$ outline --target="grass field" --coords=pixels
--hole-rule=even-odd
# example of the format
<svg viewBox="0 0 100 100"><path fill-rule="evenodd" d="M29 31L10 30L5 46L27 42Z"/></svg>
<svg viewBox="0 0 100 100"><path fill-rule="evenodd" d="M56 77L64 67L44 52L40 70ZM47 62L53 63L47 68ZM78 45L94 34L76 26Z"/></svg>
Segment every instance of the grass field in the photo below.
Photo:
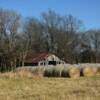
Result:
<svg viewBox="0 0 100 100"><path fill-rule="evenodd" d="M64 78L54 78L34 77L30 78L24 77L11 77L13 78L3 77L4 76L0 77L0 100L100 100L100 77L89 77L91 78L82 77L78 79Z"/></svg>

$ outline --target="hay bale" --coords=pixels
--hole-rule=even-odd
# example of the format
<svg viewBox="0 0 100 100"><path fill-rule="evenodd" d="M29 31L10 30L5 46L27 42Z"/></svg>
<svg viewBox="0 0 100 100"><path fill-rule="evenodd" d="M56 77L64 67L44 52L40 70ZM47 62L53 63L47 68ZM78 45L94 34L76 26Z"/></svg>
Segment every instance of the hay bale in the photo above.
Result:
<svg viewBox="0 0 100 100"><path fill-rule="evenodd" d="M44 76L48 77L52 77L52 67L50 66L46 68L45 68L44 72Z"/></svg>
<svg viewBox="0 0 100 100"><path fill-rule="evenodd" d="M44 72L44 76L51 77L61 77L61 73L63 68L63 66L59 65L61 66L57 66L47 67Z"/></svg>
<svg viewBox="0 0 100 100"><path fill-rule="evenodd" d="M55 77L61 77L61 69L62 71L61 67L55 66L54 68L53 66L52 72L52 76Z"/></svg>
<svg viewBox="0 0 100 100"><path fill-rule="evenodd" d="M33 75L32 72L25 70L21 70L17 72L16 71L16 76L21 77L26 77L30 78L34 76Z"/></svg>
<svg viewBox="0 0 100 100"><path fill-rule="evenodd" d="M44 71L45 67L43 66L39 66L37 67L20 67L15 70L15 72L20 73L18 72L23 73L27 72L33 74L33 76L39 76L39 77L43 76Z"/></svg>
<svg viewBox="0 0 100 100"><path fill-rule="evenodd" d="M61 76L64 77L69 77L68 71L68 67L64 67L61 73Z"/></svg>
<svg viewBox="0 0 100 100"><path fill-rule="evenodd" d="M15 69L14 72L26 71L30 71L31 73L32 69L31 71L32 67L19 67Z"/></svg>
<svg viewBox="0 0 100 100"><path fill-rule="evenodd" d="M32 70L32 68L30 67L20 67L16 69L15 69L14 73L16 73L16 76L21 77L33 77Z"/></svg>
<svg viewBox="0 0 100 100"><path fill-rule="evenodd" d="M95 75L96 75L98 71L98 67L94 66L92 67L94 74Z"/></svg>
<svg viewBox="0 0 100 100"><path fill-rule="evenodd" d="M32 71L33 75L38 76L43 76L45 68L46 67L40 66L42 67L36 67L32 68Z"/></svg>
<svg viewBox="0 0 100 100"><path fill-rule="evenodd" d="M69 76L69 77L73 78L77 78L80 77L80 69L79 68L74 66L74 67L69 68L68 72Z"/></svg>
<svg viewBox="0 0 100 100"><path fill-rule="evenodd" d="M97 67L97 70L96 75L100 75L100 67Z"/></svg>
<svg viewBox="0 0 100 100"><path fill-rule="evenodd" d="M95 73L92 67L84 67L82 68L81 69L81 76L85 76L88 77L96 75L95 74Z"/></svg>
<svg viewBox="0 0 100 100"><path fill-rule="evenodd" d="M62 77L65 77L76 78L80 77L80 71L78 67L72 66L68 66L70 67L64 67L64 69L62 71Z"/></svg>

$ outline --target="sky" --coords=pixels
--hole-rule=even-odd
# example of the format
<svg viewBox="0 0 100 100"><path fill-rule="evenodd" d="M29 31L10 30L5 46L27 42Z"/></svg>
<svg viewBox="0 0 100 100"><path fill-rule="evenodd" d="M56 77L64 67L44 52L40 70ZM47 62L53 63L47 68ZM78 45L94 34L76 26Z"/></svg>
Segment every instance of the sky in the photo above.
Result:
<svg viewBox="0 0 100 100"><path fill-rule="evenodd" d="M84 24L84 27L87 29L99 29L100 27L100 0L0 0L0 8L9 9L11 10L12 9L16 11L21 14L21 15L25 17L32 16L39 18L41 13L44 12L48 11L48 9L54 10L56 12L62 15L66 15L70 14L77 18L78 19L82 20Z"/></svg>

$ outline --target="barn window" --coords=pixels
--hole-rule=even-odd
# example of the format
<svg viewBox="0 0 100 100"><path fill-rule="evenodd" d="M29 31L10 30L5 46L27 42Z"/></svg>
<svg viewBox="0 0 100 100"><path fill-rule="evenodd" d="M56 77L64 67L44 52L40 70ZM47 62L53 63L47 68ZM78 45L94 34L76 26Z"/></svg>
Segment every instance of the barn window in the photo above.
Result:
<svg viewBox="0 0 100 100"><path fill-rule="evenodd" d="M49 65L56 65L56 61L49 61Z"/></svg>

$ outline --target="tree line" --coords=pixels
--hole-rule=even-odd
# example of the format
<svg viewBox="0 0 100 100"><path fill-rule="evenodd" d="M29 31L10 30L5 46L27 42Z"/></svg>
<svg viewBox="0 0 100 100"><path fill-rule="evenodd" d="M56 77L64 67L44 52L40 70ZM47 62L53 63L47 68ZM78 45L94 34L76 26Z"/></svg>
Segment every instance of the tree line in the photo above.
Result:
<svg viewBox="0 0 100 100"><path fill-rule="evenodd" d="M88 30L84 30L82 29L83 27L84 26L82 21L78 19L71 15L61 15L52 10L48 10L47 12L43 12L40 17L41 18L29 17L25 18L15 11L4 9L0 8L0 69L1 71L8 70L12 70L18 66L24 66L24 62L27 55L30 53L37 54L35 53L47 52L52 53L56 55L68 63L99 63L100 61L100 30L93 30L95 29Z"/></svg>

